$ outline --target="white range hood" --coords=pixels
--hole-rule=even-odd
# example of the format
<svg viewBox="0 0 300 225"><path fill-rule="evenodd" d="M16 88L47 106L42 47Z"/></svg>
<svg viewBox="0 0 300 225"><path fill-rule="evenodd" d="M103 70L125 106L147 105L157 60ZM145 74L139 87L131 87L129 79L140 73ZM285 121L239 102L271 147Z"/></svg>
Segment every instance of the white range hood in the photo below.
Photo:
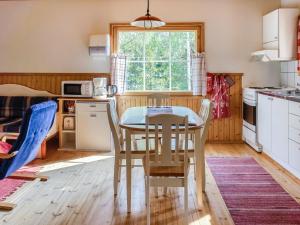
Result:
<svg viewBox="0 0 300 225"><path fill-rule="evenodd" d="M255 61L267 62L274 61L281 61L283 60L279 58L279 54L278 50L262 50L254 52L251 55L252 59Z"/></svg>

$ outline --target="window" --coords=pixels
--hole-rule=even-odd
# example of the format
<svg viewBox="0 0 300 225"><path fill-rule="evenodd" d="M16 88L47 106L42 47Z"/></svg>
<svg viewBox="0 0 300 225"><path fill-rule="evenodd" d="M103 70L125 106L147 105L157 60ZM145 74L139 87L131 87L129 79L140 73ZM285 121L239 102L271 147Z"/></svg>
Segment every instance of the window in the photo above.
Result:
<svg viewBox="0 0 300 225"><path fill-rule="evenodd" d="M199 31L202 31L203 24L198 24L188 27L184 26L168 25L162 28L154 30L143 30L128 26L116 25L119 29L112 29L113 41L113 48L114 52L125 54L127 56L126 81L125 87L126 91L165 91L169 92L174 91L190 91L190 54L191 49L197 49L197 51L203 51L203 38L199 42L199 37L203 37L203 32L199 36ZM111 28L115 28L113 24Z"/></svg>

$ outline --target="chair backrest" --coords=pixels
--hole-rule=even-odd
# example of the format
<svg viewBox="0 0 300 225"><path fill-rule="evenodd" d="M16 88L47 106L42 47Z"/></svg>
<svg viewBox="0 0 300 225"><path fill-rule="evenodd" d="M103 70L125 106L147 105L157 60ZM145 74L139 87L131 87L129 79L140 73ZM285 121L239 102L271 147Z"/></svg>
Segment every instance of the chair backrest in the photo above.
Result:
<svg viewBox="0 0 300 225"><path fill-rule="evenodd" d="M201 105L199 113L200 117L205 121L208 119L210 119L209 117L211 116L212 106L211 108L212 102L208 99L203 99L201 103Z"/></svg>
<svg viewBox="0 0 300 225"><path fill-rule="evenodd" d="M115 105L115 101L110 101L107 105L107 109L108 119L111 131L113 138L115 150L116 155L117 154L121 152L121 150L123 143L123 137L122 132L119 125L119 117L118 117Z"/></svg>
<svg viewBox="0 0 300 225"><path fill-rule="evenodd" d="M168 106L172 105L170 103L170 96L169 94L157 93L152 93L154 94L149 94L147 97L147 106L155 107L164 106Z"/></svg>
<svg viewBox="0 0 300 225"><path fill-rule="evenodd" d="M54 120L57 107L56 102L52 101L48 101L42 103L33 105L27 110L23 119L20 134L17 139L9 153L18 152L13 158L7 159L0 162L0 180L10 175L20 168L33 160L36 156L42 144L52 125Z"/></svg>
<svg viewBox="0 0 300 225"><path fill-rule="evenodd" d="M184 150L184 155L187 159L188 139L188 116L183 117L171 114L159 114L161 115L146 116L146 157L148 162L149 153L150 149L149 142L150 142L149 135L150 132L154 132L155 146L155 159L151 160L152 166L177 166L183 162L180 159L180 153L182 156L182 151L179 150ZM180 136L184 137L185 143L184 149L182 149ZM159 148L160 144L160 140L162 139L161 148ZM174 151L171 150L174 149Z"/></svg>
<svg viewBox="0 0 300 225"><path fill-rule="evenodd" d="M204 122L204 126L201 131L201 144L203 148L206 141L208 133L210 123L212 116L212 103L211 101L207 99L203 99L201 103L201 107L200 110L199 115L202 119Z"/></svg>

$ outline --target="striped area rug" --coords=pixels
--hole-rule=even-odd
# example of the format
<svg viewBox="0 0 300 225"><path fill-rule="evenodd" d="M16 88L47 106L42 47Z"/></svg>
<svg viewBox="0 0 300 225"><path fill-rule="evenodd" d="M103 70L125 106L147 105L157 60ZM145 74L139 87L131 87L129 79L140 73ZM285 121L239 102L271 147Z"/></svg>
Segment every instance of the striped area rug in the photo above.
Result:
<svg viewBox="0 0 300 225"><path fill-rule="evenodd" d="M252 157L208 157L206 160L215 179L218 187L235 224L240 225L292 225L300 224L300 205L274 180L271 175L264 170Z"/></svg>

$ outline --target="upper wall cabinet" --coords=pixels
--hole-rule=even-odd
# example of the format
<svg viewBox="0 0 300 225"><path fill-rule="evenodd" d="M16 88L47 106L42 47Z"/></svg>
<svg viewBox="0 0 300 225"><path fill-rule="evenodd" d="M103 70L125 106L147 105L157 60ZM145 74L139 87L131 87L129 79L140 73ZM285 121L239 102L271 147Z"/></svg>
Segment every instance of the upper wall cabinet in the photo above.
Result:
<svg viewBox="0 0 300 225"><path fill-rule="evenodd" d="M278 50L278 58L282 60L290 60L296 58L297 34L297 26L299 11L299 9L293 8L281 8L271 12L263 17L263 48L266 50Z"/></svg>
<svg viewBox="0 0 300 225"><path fill-rule="evenodd" d="M278 47L279 26L279 10L276 10L268 14L263 17L263 44L265 49L277 49Z"/></svg>

